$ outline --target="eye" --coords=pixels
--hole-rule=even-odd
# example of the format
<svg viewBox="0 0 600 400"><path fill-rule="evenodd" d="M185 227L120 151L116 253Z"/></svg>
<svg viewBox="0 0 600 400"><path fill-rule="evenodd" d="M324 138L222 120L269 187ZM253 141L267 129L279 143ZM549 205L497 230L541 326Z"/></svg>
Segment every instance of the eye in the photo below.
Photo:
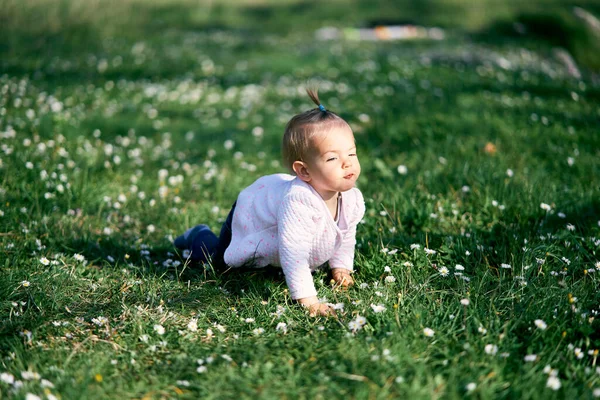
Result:
<svg viewBox="0 0 600 400"><path fill-rule="evenodd" d="M337 159L336 157L332 157L330 158L329 158L325 161L328 162L333 161Z"/></svg>
<svg viewBox="0 0 600 400"><path fill-rule="evenodd" d="M356 153L352 153L350 154L349 155L349 156L354 157L358 156L357 155Z"/></svg>

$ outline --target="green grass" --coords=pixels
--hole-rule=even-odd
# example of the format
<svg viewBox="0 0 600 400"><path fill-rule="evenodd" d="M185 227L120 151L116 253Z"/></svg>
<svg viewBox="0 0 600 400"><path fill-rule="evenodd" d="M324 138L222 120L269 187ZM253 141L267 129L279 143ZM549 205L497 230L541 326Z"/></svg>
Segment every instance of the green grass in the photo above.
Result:
<svg viewBox="0 0 600 400"><path fill-rule="evenodd" d="M0 50L0 370L23 382L22 389L0 380L0 398L25 398L27 393L82 398L592 398L600 386L598 305L600 300L600 137L600 86L592 71L583 68L583 78L573 80L543 40L507 41L494 30L485 38L464 35L461 30L477 21L448 20L447 40L382 43L314 41L312 30L341 9L326 4L320 20L310 6L294 20L284 14L249 13L226 2L210 3L222 13L213 21L188 22L195 14L187 1L121 4L137 7L128 27L107 18L125 9L92 8L82 17L87 25L74 29L68 17L52 30L52 18L41 19L40 26L4 25ZM343 306L338 319L311 318L291 301L279 270L220 272L189 267L171 245L172 238L193 224L206 223L218 231L239 191L262 175L281 171L279 146L284 124L295 114L312 107L300 87L312 77L322 79L320 95L325 105L347 119L355 131L363 172L359 182L368 210L357 234L356 286L345 293L331 289L326 271L314 275L320 298ZM15 21L33 21L42 2L29 2L20 8L9 2ZM548 365L562 383L557 392L548 387ZM150 29L161 6L169 10L158 29ZM359 316L367 318L363 328L353 332L349 324ZM424 17L427 23L442 14L443 2ZM384 7L361 21L391 16ZM348 11L359 24L363 2ZM313 22L290 32L284 25L302 26L303 17ZM64 1L63 12L80 3ZM287 2L285 7L301 7L305 2ZM498 21L516 13L497 12ZM370 305L384 305L385 311L376 313ZM261 137L251 134L255 127L263 128ZM537 328L535 320L545 321L546 329ZM269 4L248 2L250 8ZM287 333L276 327L286 322Z"/></svg>

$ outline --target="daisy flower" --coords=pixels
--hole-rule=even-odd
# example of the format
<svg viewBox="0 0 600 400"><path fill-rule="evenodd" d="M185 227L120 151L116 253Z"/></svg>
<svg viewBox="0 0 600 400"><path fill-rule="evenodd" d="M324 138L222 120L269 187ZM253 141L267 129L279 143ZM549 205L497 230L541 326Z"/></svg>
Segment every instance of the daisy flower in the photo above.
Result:
<svg viewBox="0 0 600 400"><path fill-rule="evenodd" d="M198 328L197 323L197 319L193 317L187 325L187 329L193 332L197 331Z"/></svg>
<svg viewBox="0 0 600 400"><path fill-rule="evenodd" d="M427 337L433 337L435 333L433 329L427 327L423 329L423 334Z"/></svg>
<svg viewBox="0 0 600 400"><path fill-rule="evenodd" d="M380 313L386 310L386 308L384 305L380 304L370 304L371 307L375 313Z"/></svg>
<svg viewBox="0 0 600 400"><path fill-rule="evenodd" d="M547 324L542 320L540 319L536 319L534 322L535 326L541 330L545 330L547 328Z"/></svg>
<svg viewBox="0 0 600 400"><path fill-rule="evenodd" d="M556 391L561 388L561 383L559 378L555 376L549 376L547 381L546 386L547 387L555 391Z"/></svg>
<svg viewBox="0 0 600 400"><path fill-rule="evenodd" d="M494 355L496 354L498 350L498 346L493 344L487 344L484 349L485 353L490 355Z"/></svg>

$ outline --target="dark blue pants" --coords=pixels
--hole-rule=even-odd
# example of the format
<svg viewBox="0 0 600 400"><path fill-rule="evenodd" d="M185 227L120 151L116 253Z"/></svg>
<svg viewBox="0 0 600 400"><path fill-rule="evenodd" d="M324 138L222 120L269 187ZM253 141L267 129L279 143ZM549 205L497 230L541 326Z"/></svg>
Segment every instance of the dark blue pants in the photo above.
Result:
<svg viewBox="0 0 600 400"><path fill-rule="evenodd" d="M224 254L231 241L232 233L232 221L236 203L234 203L222 227L218 238L207 225L201 224L189 229L182 235L178 237L174 240L174 246L181 250L191 250L191 261L202 263L212 260L214 266L224 266Z"/></svg>

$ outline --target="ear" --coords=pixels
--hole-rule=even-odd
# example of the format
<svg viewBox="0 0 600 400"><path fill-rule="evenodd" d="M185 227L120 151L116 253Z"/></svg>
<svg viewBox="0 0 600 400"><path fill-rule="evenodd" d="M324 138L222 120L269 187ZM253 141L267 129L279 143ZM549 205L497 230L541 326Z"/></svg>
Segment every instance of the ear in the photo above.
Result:
<svg viewBox="0 0 600 400"><path fill-rule="evenodd" d="M296 174L302 181L306 182L310 182L311 178L311 177L306 164L304 162L300 161L295 161L292 166L292 168Z"/></svg>

